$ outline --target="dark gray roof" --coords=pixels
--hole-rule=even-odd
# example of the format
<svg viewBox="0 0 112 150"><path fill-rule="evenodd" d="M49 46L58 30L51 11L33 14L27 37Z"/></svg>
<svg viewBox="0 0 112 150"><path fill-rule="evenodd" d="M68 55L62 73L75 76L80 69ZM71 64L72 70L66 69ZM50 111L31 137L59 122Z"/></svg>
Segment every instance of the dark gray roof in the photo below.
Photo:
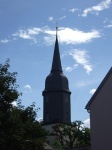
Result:
<svg viewBox="0 0 112 150"><path fill-rule="evenodd" d="M62 68L61 63L60 56L58 42L57 35L56 33L56 38L54 50L53 60L52 65L51 72L58 71L62 72Z"/></svg>
<svg viewBox="0 0 112 150"><path fill-rule="evenodd" d="M112 72L112 66L104 78L99 86L96 91L91 98L85 107L85 109L90 110L90 106L91 104L94 100L97 95L102 87L103 87L105 83L108 79L109 75L110 76Z"/></svg>
<svg viewBox="0 0 112 150"><path fill-rule="evenodd" d="M45 91L44 89L43 93L46 92L57 91L71 93L69 89L69 88L68 84L69 85L67 77L63 74L63 70L62 69L60 55L58 42L57 33L56 31L56 39L55 43L54 52L52 64L51 70L50 74L46 77L45 86Z"/></svg>

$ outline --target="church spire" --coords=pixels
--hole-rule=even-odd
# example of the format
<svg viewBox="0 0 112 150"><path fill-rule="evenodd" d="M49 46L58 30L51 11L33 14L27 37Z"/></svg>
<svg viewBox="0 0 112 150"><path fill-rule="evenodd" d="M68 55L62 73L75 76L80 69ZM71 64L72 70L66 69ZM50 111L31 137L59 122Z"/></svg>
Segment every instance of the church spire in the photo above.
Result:
<svg viewBox="0 0 112 150"><path fill-rule="evenodd" d="M70 97L71 93L69 89L69 85L67 77L63 75L62 69L60 57L58 42L57 34L57 30L58 28L56 26L56 38L54 50L54 54L53 58L51 71L49 75L46 77L45 84L45 88L42 94L43 94L43 99L44 103L43 108L43 120L44 124L49 124L60 123L70 123L71 121L70 101Z"/></svg>
<svg viewBox="0 0 112 150"><path fill-rule="evenodd" d="M62 72L62 69L60 57L59 48L57 34L58 28L56 25L56 39L55 43L54 54L53 59L51 72L57 71Z"/></svg>

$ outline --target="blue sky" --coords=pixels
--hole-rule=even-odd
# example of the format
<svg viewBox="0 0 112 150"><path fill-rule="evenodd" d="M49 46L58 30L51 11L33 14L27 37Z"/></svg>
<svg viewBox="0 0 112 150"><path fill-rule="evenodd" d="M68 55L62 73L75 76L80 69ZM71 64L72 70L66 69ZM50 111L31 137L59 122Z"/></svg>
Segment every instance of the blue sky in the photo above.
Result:
<svg viewBox="0 0 112 150"><path fill-rule="evenodd" d="M0 63L4 63L8 57L10 60L10 70L18 72L17 81L19 85L19 91L23 93L21 98L24 106L30 105L33 101L36 102L36 106L40 107L41 109L38 114L38 118L42 118L43 114L43 101L42 92L44 89L46 76L50 73L54 48L55 38L55 31L56 23L58 26L58 35L61 59L64 73L67 77L69 81L69 87L72 93L71 98L71 109L72 121L76 120L80 120L84 121L88 123L89 114L87 112L84 108L87 103L91 97L93 93L97 88L108 71L112 65L111 57L112 55L112 32L112 4L111 0L90 0L82 1L84 0L76 1L72 0L68 2L64 0L59 1L49 0L8 0L0 0Z"/></svg>

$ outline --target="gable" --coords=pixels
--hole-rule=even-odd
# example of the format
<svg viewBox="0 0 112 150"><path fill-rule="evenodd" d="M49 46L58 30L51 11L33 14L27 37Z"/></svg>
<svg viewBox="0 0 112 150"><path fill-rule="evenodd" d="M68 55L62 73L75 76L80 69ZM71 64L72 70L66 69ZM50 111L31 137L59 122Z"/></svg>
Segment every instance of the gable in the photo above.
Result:
<svg viewBox="0 0 112 150"><path fill-rule="evenodd" d="M111 67L107 74L104 78L99 86L96 91L91 98L85 107L85 110L86 108L88 112L90 109L91 104L92 104L96 97L104 86L105 86L106 83L109 79L111 75L112 77L112 67Z"/></svg>

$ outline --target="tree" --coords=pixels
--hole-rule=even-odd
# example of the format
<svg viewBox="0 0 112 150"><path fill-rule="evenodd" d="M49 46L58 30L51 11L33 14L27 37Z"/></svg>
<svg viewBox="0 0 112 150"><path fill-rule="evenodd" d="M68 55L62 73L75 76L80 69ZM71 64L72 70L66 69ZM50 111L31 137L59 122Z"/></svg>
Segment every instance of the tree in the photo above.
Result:
<svg viewBox="0 0 112 150"><path fill-rule="evenodd" d="M16 77L17 73L16 72L10 73L8 70L10 66L9 64L9 60L7 60L4 65L2 64L0 64L0 138L1 136L0 141L0 146L2 150L2 144L3 146L3 150L4 148L6 143L4 142L6 142L4 138L7 138L8 134L9 130L8 132L9 127L8 127L9 125L10 117L12 106L12 102L17 100L19 96L19 94L17 90L18 85L16 85Z"/></svg>
<svg viewBox="0 0 112 150"><path fill-rule="evenodd" d="M55 141L55 146L58 146L56 147L60 146L60 148L67 148L71 149L81 147L89 146L90 144L90 131L89 129L84 127L82 122L80 121L77 121L73 122L69 124L60 124L62 123L56 124L57 125L53 126L53 130L52 135L58 136L57 137L57 138L59 140Z"/></svg>
<svg viewBox="0 0 112 150"><path fill-rule="evenodd" d="M86 147L91 145L91 139L90 134L90 130L91 129L84 127L82 131L81 130L81 134L78 138L78 146L81 147Z"/></svg>
<svg viewBox="0 0 112 150"><path fill-rule="evenodd" d="M36 112L38 112L39 108L35 110L35 105L34 103L31 105L25 108L21 104L21 102L20 101L18 107L13 107L12 111L11 112L10 121L9 123L12 128L9 129L10 133L9 132L10 140L9 145L13 145L13 149L15 150L16 147L16 150L18 146L18 150L36 150L40 150L44 149L44 141L45 143L47 133L42 127L36 119Z"/></svg>
<svg viewBox="0 0 112 150"><path fill-rule="evenodd" d="M12 107L12 102L17 100L20 94L17 90L18 85L16 83L16 77L17 73L15 72L11 73L10 71L9 73L9 67L10 67L9 63L9 59L5 62L4 66L3 64L0 64L0 112L3 113L7 113Z"/></svg>
<svg viewBox="0 0 112 150"><path fill-rule="evenodd" d="M15 72L12 73L8 71L10 66L9 64L9 60L7 60L4 65L2 64L0 64L0 149L3 150L7 150L5 149L12 150L38 150L36 149L40 150L44 149L44 141L45 143L47 133L42 127L36 119L39 108L35 109L35 103L25 108L25 107L21 105L21 100L19 100L19 96L21 95L17 90L18 86L16 83L16 77L17 73ZM17 107L13 106L12 103L13 101L17 101Z"/></svg>

